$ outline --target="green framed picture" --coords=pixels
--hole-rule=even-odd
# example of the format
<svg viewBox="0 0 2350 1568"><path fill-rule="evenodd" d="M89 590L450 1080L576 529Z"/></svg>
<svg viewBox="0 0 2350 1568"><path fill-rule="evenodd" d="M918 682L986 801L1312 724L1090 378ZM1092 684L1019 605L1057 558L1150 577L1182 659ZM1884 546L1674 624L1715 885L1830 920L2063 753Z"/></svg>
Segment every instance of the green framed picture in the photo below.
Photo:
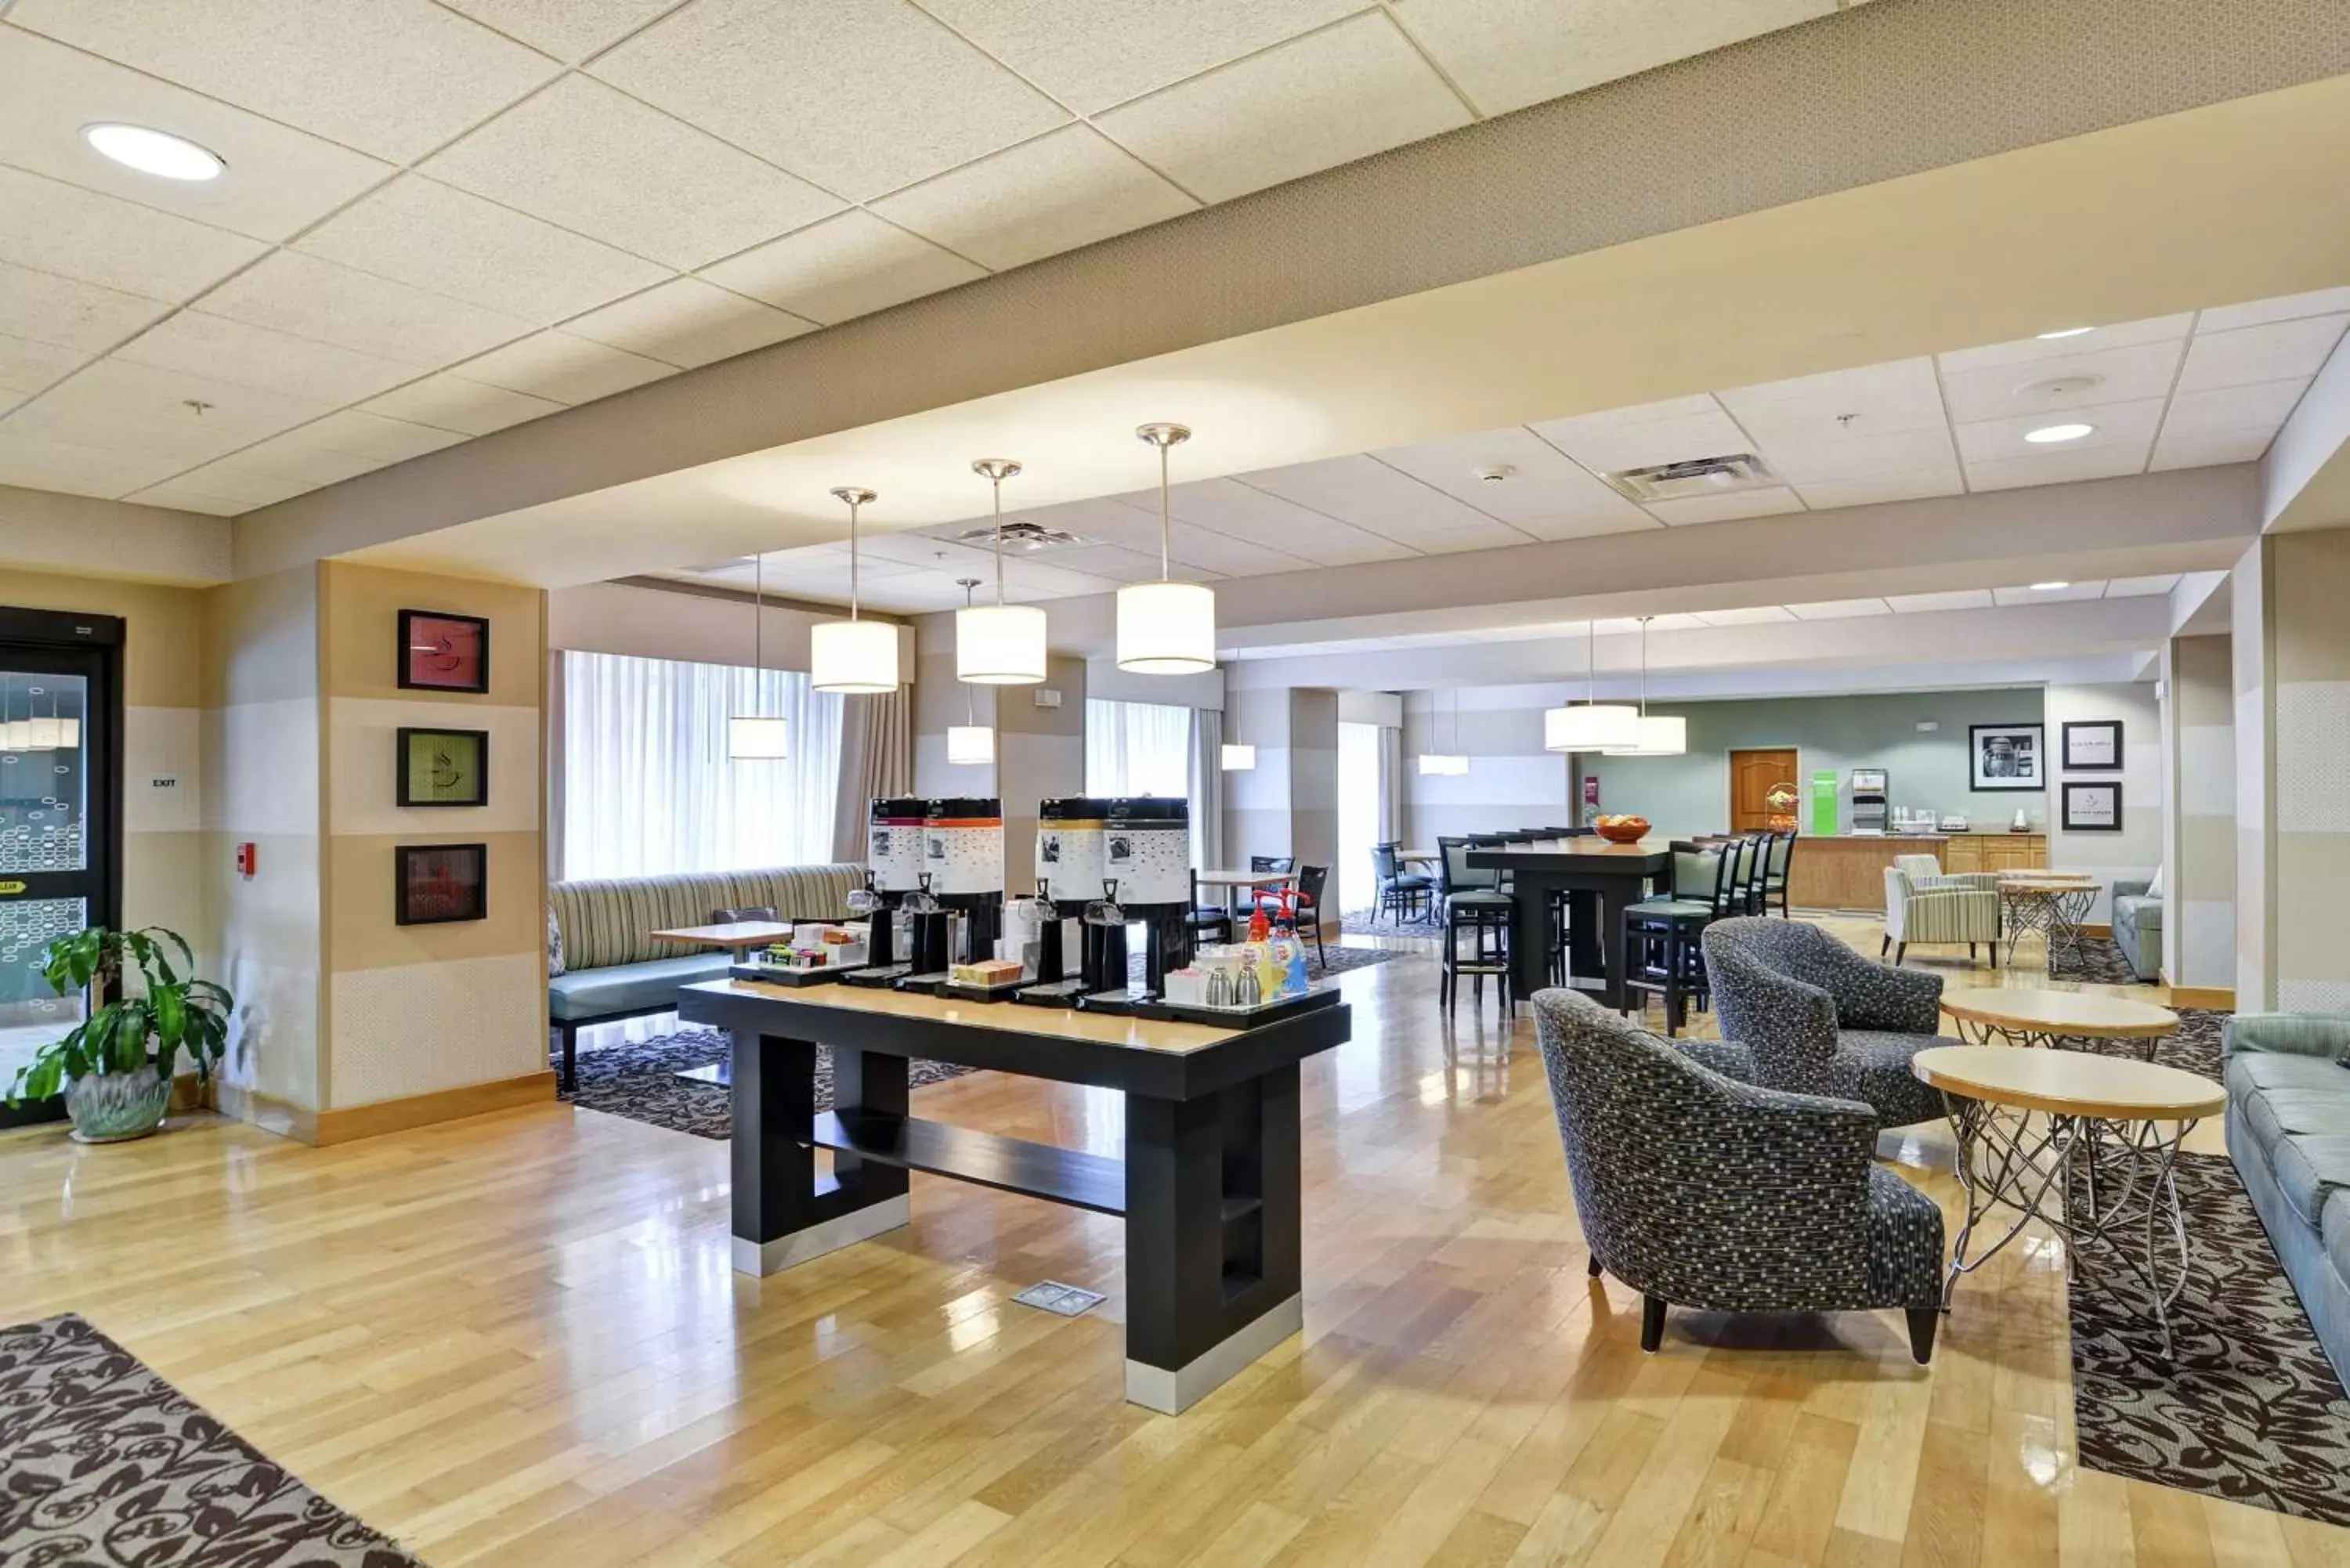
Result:
<svg viewBox="0 0 2350 1568"><path fill-rule="evenodd" d="M462 807L487 805L488 732L476 730L401 727L397 732L397 804L403 807Z"/></svg>

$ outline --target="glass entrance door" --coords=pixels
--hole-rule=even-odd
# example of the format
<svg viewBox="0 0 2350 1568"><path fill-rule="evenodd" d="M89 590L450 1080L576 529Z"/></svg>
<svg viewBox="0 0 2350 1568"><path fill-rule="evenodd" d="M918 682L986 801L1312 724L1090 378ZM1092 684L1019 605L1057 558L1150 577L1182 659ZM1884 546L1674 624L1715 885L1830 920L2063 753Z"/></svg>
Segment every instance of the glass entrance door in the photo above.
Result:
<svg viewBox="0 0 2350 1568"><path fill-rule="evenodd" d="M5 1088L36 1049L60 1037L85 1015L83 996L57 996L41 976L43 956L52 940L113 919L117 834L109 656L99 649L28 647L0 639L0 1088ZM10 1112L0 1103L0 1125L54 1116L61 1109L54 1101Z"/></svg>

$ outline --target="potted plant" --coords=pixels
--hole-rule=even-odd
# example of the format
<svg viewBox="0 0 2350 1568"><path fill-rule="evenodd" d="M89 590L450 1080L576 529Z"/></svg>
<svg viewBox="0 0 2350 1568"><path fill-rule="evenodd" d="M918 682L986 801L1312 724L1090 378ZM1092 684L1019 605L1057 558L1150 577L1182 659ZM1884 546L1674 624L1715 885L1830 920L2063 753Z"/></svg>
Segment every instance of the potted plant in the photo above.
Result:
<svg viewBox="0 0 2350 1568"><path fill-rule="evenodd" d="M58 996L86 992L94 1004L88 1015L59 1040L40 1049L9 1086L9 1106L55 1096L62 1085L76 1138L88 1143L120 1141L149 1136L160 1128L169 1106L177 1054L184 1047L205 1083L226 1052L228 1020L234 1002L227 990L210 981L182 977L169 952L176 949L182 965L193 970L192 953L182 937L161 927L125 932L95 926L51 942L45 955L42 976ZM124 992L125 973L134 971L140 984L138 995Z"/></svg>

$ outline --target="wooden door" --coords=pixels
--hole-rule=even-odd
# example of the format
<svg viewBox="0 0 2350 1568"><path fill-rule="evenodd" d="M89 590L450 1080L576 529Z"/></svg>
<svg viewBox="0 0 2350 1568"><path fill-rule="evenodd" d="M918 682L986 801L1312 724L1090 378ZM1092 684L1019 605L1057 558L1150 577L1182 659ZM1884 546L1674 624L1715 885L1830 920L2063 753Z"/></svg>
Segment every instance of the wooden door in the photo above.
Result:
<svg viewBox="0 0 2350 1568"><path fill-rule="evenodd" d="M1781 784L1795 789L1798 778L1798 753L1793 748L1731 750L1729 754L1731 816L1730 827L1732 832L1757 832L1768 828L1771 813L1765 800L1770 791Z"/></svg>

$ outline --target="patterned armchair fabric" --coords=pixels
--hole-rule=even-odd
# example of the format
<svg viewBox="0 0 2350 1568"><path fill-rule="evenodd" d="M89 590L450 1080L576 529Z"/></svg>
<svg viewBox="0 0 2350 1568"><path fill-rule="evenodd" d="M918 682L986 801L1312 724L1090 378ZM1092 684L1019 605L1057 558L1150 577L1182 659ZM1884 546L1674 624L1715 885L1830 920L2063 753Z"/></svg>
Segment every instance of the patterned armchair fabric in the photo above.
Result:
<svg viewBox="0 0 2350 1568"><path fill-rule="evenodd" d="M1755 1057L1758 1083L1790 1091L1860 1100L1874 1107L1886 1126L1902 1126L1942 1116L1940 1095L1916 1078L1908 1064L1918 1051L1937 1043L1941 977L1874 963L1818 928L1797 922L1743 918L1714 922L1705 932L1702 950L1721 1036L1750 1047Z"/></svg>
<svg viewBox="0 0 2350 1568"><path fill-rule="evenodd" d="M1893 867L1901 871L1908 877L1912 886L1921 890L1949 888L1970 888L1996 893L2000 874L1992 872L1947 873L1937 857L1929 855L1903 855L1894 857Z"/></svg>
<svg viewBox="0 0 2350 1568"><path fill-rule="evenodd" d="M1970 886L1958 878L1933 877L1921 881L1904 869L1898 861L1915 859L1936 864L1928 857L1903 857L1885 870L1886 940L1905 947L1909 943L1992 943L1994 965L2002 919L2002 898L1995 889Z"/></svg>
<svg viewBox="0 0 2350 1568"><path fill-rule="evenodd" d="M1878 1118L1866 1104L1767 1088L1740 1078L1754 1059L1741 1044L1662 1041L1574 992L1546 989L1534 997L1539 1040L1581 1224L1596 1262L1649 1297L1649 1315L1660 1332L1662 1303L1720 1311L1830 1311L1909 1308L1916 1358L1927 1360L1940 1290L1944 1228L1939 1206L1892 1172L1871 1163Z"/></svg>

